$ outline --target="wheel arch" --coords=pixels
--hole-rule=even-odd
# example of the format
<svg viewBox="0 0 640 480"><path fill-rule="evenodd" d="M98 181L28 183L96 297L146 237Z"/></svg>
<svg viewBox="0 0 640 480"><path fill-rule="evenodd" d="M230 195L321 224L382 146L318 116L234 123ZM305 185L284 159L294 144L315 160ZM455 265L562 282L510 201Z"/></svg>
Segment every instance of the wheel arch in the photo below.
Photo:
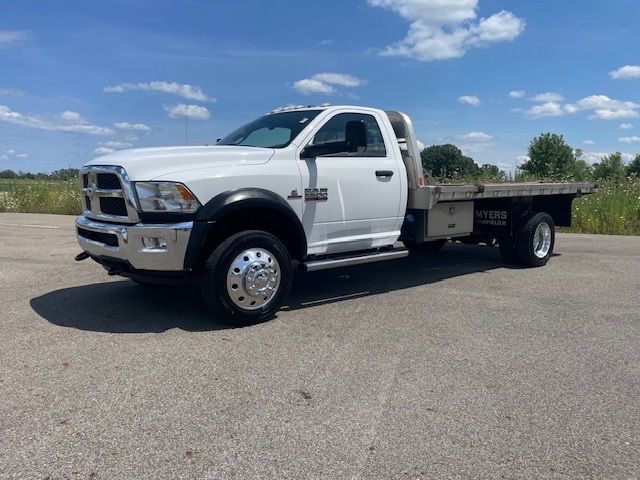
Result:
<svg viewBox="0 0 640 480"><path fill-rule="evenodd" d="M306 256L307 248L306 235L300 220L286 200L272 191L258 188L245 188L221 193L202 206L196 215L183 266L190 270L199 268L212 250L229 236L243 230L262 230L274 235L284 244L292 258L300 260Z"/></svg>

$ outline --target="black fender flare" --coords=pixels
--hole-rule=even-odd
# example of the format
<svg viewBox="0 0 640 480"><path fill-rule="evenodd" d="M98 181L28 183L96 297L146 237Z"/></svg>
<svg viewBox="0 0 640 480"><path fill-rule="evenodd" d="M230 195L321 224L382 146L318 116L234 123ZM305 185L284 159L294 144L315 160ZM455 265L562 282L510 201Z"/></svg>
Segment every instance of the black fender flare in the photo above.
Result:
<svg viewBox="0 0 640 480"><path fill-rule="evenodd" d="M244 209L261 208L271 209L285 216L295 228L294 234L302 257L306 255L307 248L306 235L300 219L285 199L276 193L265 189L257 188L242 188L221 193L210 200L199 209L193 220L193 227L186 251L183 267L187 270L194 268L210 232L215 226L216 222L230 214Z"/></svg>

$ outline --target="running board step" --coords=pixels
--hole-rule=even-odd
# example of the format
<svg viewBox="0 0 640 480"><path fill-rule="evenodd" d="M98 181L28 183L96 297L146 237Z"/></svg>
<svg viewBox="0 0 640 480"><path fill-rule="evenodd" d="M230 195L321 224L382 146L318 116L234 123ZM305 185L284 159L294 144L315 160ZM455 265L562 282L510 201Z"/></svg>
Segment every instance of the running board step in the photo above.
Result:
<svg viewBox="0 0 640 480"><path fill-rule="evenodd" d="M303 263L303 269L310 272L341 267L396 259L408 256L409 251L406 249L398 249L395 250L366 254L350 257L330 258L310 261Z"/></svg>

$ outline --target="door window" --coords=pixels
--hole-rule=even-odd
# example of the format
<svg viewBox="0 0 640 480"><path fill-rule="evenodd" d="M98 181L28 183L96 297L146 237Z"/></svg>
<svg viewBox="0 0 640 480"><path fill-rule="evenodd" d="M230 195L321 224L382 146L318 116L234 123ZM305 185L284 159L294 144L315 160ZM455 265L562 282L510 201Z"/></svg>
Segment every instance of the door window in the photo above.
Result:
<svg viewBox="0 0 640 480"><path fill-rule="evenodd" d="M308 148L312 156L336 156L383 157L387 155L382 134L374 116L366 114L344 113L333 116L316 134Z"/></svg>

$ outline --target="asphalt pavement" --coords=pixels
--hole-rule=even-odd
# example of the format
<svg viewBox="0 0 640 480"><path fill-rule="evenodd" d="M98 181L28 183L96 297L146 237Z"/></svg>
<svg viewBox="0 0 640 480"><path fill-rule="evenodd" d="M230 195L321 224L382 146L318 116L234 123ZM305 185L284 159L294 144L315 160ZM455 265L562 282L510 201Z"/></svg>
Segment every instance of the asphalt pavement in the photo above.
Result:
<svg viewBox="0 0 640 480"><path fill-rule="evenodd" d="M326 478L425 479L640 479L640 237L559 234L555 254L546 267L529 269L504 266L495 248L449 244L437 255L413 255L397 261L297 275L288 305L270 322L246 328L230 328L209 315L193 286L147 288L108 274L93 261L73 262L78 250L71 216L0 214L0 479Z"/></svg>

